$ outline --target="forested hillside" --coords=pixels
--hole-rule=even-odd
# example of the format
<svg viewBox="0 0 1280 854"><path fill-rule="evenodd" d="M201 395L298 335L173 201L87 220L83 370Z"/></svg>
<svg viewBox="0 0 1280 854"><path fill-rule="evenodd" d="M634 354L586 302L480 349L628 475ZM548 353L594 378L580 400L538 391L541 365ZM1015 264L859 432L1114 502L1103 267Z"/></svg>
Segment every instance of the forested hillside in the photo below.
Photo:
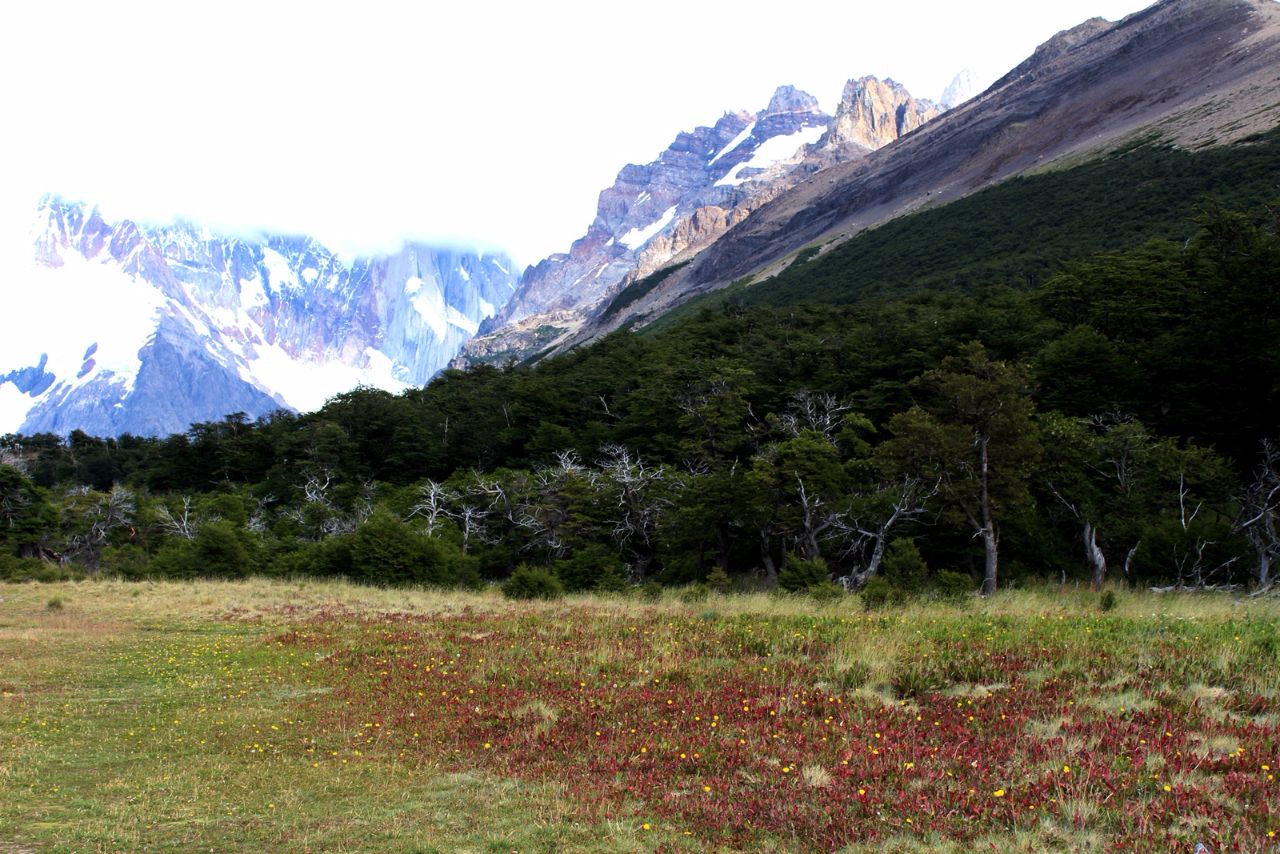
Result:
<svg viewBox="0 0 1280 854"><path fill-rule="evenodd" d="M956 287L935 271L914 283L883 261L852 279L840 279L831 264L855 264L858 243L793 269L785 280L699 310L657 335L616 334L594 346L530 366L447 371L428 386L397 395L366 388L337 396L315 413L203 423L168 439L9 436L0 473L0 564L11 578L74 572L177 576L308 573L395 583L475 584L508 577L520 565L547 570L570 590L655 582L821 589L833 577L885 599L933 586L990 590L1031 577L1189 586L1268 583L1277 549L1278 419L1280 408L1280 211L1269 206L1227 211L1205 200L1187 238L1088 254L1098 243L1036 229L1010 242L945 240L925 214L885 228L924 231L949 249ZM1046 251L1072 257L1023 276L1019 249L1044 232ZM1098 230L1124 244L1121 226ZM884 287L840 284L875 280Z"/></svg>

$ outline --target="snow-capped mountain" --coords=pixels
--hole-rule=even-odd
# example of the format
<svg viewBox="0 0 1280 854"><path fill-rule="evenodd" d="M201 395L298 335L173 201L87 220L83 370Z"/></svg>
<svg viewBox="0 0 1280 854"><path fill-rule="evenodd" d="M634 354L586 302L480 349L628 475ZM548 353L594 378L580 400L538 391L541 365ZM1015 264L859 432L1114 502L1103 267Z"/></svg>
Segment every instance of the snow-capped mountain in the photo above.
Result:
<svg viewBox="0 0 1280 854"><path fill-rule="evenodd" d="M823 113L814 97L791 86L781 86L761 112L728 112L712 125L682 133L650 164L624 166L613 185L600 193L596 218L568 252L552 255L524 272L518 291L506 307L481 326L481 334L467 343L455 364L519 359L569 338L594 314L604 310L613 297L633 281L697 253L777 195L825 166L859 157L917 127L940 112L936 105L915 99L898 84L869 77L849 81L835 117Z"/></svg>
<svg viewBox="0 0 1280 854"><path fill-rule="evenodd" d="M469 337L512 296L516 282L510 261L503 255L478 255L409 244L393 255L346 260L306 237L265 236L256 240L218 236L189 223L147 228L126 220L108 221L94 209L48 197L41 203L32 235L33 262L20 281L7 282L0 348L0 431L68 433L76 428L97 435L181 433L193 422L215 420L238 410L254 417L281 408L313 410L331 396L363 384L394 391L423 383L445 366Z"/></svg>

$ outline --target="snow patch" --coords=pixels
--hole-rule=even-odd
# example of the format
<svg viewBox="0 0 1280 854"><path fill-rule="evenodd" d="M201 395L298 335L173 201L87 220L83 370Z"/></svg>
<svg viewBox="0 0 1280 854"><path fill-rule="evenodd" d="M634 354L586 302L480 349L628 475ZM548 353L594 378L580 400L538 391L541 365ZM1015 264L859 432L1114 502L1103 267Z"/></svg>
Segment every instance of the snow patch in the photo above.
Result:
<svg viewBox="0 0 1280 854"><path fill-rule="evenodd" d="M459 275L462 280L466 282L471 282L471 276L469 272L463 267L459 266L458 269Z"/></svg>
<svg viewBox="0 0 1280 854"><path fill-rule="evenodd" d="M478 332L479 324L452 306L445 305L445 315L449 324L467 332L469 336L474 336Z"/></svg>
<svg viewBox="0 0 1280 854"><path fill-rule="evenodd" d="M250 278L240 281L240 303L246 308L254 308L265 307L269 305L269 299L262 282L259 276L255 275Z"/></svg>
<svg viewBox="0 0 1280 854"><path fill-rule="evenodd" d="M633 229L619 239L619 243L623 244L633 251L638 249L644 245L671 223L675 216L677 208L673 206L664 212L658 220L642 228Z"/></svg>
<svg viewBox="0 0 1280 854"><path fill-rule="evenodd" d="M712 165L727 154L735 150L750 136L756 125L757 124L753 121L742 131L724 148L708 162L708 166Z"/></svg>
<svg viewBox="0 0 1280 854"><path fill-rule="evenodd" d="M267 270L270 281L279 290L288 287L298 288L298 283L290 267L286 258L274 250L263 247L263 263Z"/></svg>
<svg viewBox="0 0 1280 854"><path fill-rule="evenodd" d="M443 294L436 282L432 280L423 283L423 286L411 300L411 304L426 324L432 331L437 339L443 340L447 333L448 322L446 312L446 306Z"/></svg>
<svg viewBox="0 0 1280 854"><path fill-rule="evenodd" d="M6 288L4 314L10 318L50 318L43 322L6 322L0 338L0 375L39 364L43 354L48 356L44 370L57 378L52 389L36 398L20 393L10 383L2 383L6 402L0 410L0 433L17 431L27 411L55 390L68 391L99 378L113 378L122 383L125 393L131 391L140 365L139 350L145 346L157 327L157 310L166 302L162 294L153 286L122 271L114 262L89 261L74 251L65 252L60 269L47 267L32 260L18 278L23 287ZM84 356L94 342L98 345L90 363ZM56 317L49 316L51 306L57 306Z"/></svg>
<svg viewBox="0 0 1280 854"><path fill-rule="evenodd" d="M492 317L496 312L496 307L481 297L477 297L481 311L481 316L485 318Z"/></svg>
<svg viewBox="0 0 1280 854"><path fill-rule="evenodd" d="M715 186L737 186L750 179L739 176L743 171L749 169L766 169L777 162L794 159L801 146L817 142L827 130L822 127L806 127L792 134L772 137L759 145L748 160L740 164L715 183Z"/></svg>
<svg viewBox="0 0 1280 854"><path fill-rule="evenodd" d="M361 385L370 385L396 394L408 388L407 384L395 378L393 372L394 364L388 356L371 348L366 348L360 364L347 364L337 359L319 359L307 360L295 358L277 345L258 345L252 358L247 359L240 376L259 387L284 399L289 406L303 412L317 410L331 397Z"/></svg>
<svg viewBox="0 0 1280 854"><path fill-rule="evenodd" d="M405 284L404 291L406 295L412 296L416 294L421 290L423 283L421 277L413 276L408 279Z"/></svg>
<svg viewBox="0 0 1280 854"><path fill-rule="evenodd" d="M504 275L510 275L508 269L501 264L498 260L490 258L492 264L498 268Z"/></svg>
<svg viewBox="0 0 1280 854"><path fill-rule="evenodd" d="M19 391L16 386L8 382L0 382L0 434L16 432L25 419L28 411L35 404L36 400Z"/></svg>

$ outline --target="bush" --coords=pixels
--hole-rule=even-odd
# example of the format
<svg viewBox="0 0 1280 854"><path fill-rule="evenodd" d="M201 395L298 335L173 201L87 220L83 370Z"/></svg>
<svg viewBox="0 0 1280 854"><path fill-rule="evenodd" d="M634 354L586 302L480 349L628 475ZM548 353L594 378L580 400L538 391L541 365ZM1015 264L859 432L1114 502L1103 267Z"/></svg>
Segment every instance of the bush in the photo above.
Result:
<svg viewBox="0 0 1280 854"><path fill-rule="evenodd" d="M908 597L917 596L924 591L929 571L927 564L913 541L909 539L901 538L889 542L884 554L882 572L885 579L893 588Z"/></svg>
<svg viewBox="0 0 1280 854"><path fill-rule="evenodd" d="M72 568L30 557L17 557L5 551L0 550L0 581L9 582L52 582L78 579L83 575Z"/></svg>
<svg viewBox="0 0 1280 854"><path fill-rule="evenodd" d="M865 610L876 610L882 608L891 603L895 603L900 600L901 594L893 588L887 580L878 575L871 578L863 587L860 592L863 606Z"/></svg>
<svg viewBox="0 0 1280 854"><path fill-rule="evenodd" d="M807 595L817 602L824 604L835 602L845 597L846 591L839 583L832 581L828 581L810 586L807 590Z"/></svg>
<svg viewBox="0 0 1280 854"><path fill-rule="evenodd" d="M253 568L253 562L242 531L229 522L221 521L201 526L193 542L192 556L195 562L193 574L231 578L241 578L250 574Z"/></svg>
<svg viewBox="0 0 1280 854"><path fill-rule="evenodd" d="M555 572L567 590L572 592L596 589L602 576L608 574L622 575L624 571L623 562L617 554L602 545L592 544L585 547L575 550L572 555L556 562Z"/></svg>
<svg viewBox="0 0 1280 854"><path fill-rule="evenodd" d="M51 611L63 610L64 606L64 600L58 596L54 596L49 599L46 604L46 608Z"/></svg>
<svg viewBox="0 0 1280 854"><path fill-rule="evenodd" d="M501 586L502 593L506 598L520 600L550 600L559 598L564 595L564 586L558 578L548 570L521 564Z"/></svg>
<svg viewBox="0 0 1280 854"><path fill-rule="evenodd" d="M974 589L974 583L968 574L950 570L941 570L935 577L934 584L936 595L939 600L946 602L957 603L965 601Z"/></svg>
<svg viewBox="0 0 1280 854"><path fill-rule="evenodd" d="M828 568L825 560L820 557L812 559L807 559L792 555L788 559L787 564L778 575L778 586L786 592L795 593L806 591L811 587L827 582L829 578Z"/></svg>
<svg viewBox="0 0 1280 854"><path fill-rule="evenodd" d="M1100 610L1104 612L1110 612L1116 607L1117 601L1116 594L1111 590L1106 590L1101 594L1100 601Z"/></svg>
<svg viewBox="0 0 1280 854"><path fill-rule="evenodd" d="M388 512L379 510L369 517L354 534L351 541L351 566L354 577L374 583L401 584L451 585L458 582L459 569L464 559L460 547L444 540L426 537Z"/></svg>
<svg viewBox="0 0 1280 854"><path fill-rule="evenodd" d="M682 602L693 604L705 601L708 597L710 592L706 584L696 583L686 586L680 590L679 597Z"/></svg>
<svg viewBox="0 0 1280 854"><path fill-rule="evenodd" d="M597 578L594 590L600 593L624 593L631 587L626 575L623 566L619 564L618 566L606 566Z"/></svg>
<svg viewBox="0 0 1280 854"><path fill-rule="evenodd" d="M662 585L655 581L649 581L639 587L639 594L641 599L648 602L657 602L661 600L663 596L663 589Z"/></svg>
<svg viewBox="0 0 1280 854"><path fill-rule="evenodd" d="M726 571L722 567L717 566L708 573L705 581L706 585L712 592L723 595L729 593L732 588L732 580Z"/></svg>
<svg viewBox="0 0 1280 854"><path fill-rule="evenodd" d="M130 544L115 546L107 546L102 550L101 567L104 572L128 580L140 580L147 576L149 561L149 556L142 547Z"/></svg>

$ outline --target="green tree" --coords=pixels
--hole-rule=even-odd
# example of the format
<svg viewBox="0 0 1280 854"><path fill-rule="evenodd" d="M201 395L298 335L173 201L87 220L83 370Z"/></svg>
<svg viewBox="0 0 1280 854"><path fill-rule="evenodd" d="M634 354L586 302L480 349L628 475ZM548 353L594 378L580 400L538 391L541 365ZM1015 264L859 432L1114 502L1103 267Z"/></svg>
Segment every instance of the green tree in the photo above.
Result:
<svg viewBox="0 0 1280 854"><path fill-rule="evenodd" d="M1026 381L1021 370L991 358L979 342L962 346L960 353L945 359L939 368L922 374L912 385L922 396L922 403L892 418L887 428L892 436L885 451L906 471L926 481L937 481L945 504L967 523L984 548L983 595L992 595L998 587L1000 521L1034 503L1028 484L1041 450Z"/></svg>

